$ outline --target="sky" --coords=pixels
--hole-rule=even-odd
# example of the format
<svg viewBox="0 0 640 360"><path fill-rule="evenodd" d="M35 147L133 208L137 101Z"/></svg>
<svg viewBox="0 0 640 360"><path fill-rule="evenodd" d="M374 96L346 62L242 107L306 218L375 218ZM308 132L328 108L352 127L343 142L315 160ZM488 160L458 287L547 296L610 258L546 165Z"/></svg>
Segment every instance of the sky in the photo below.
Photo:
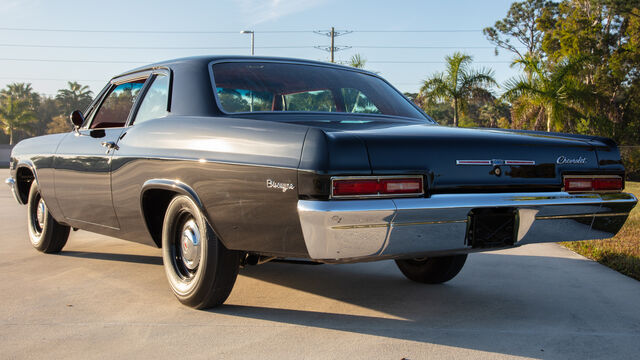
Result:
<svg viewBox="0 0 640 360"><path fill-rule="evenodd" d="M486 67L494 70L497 81L502 83L518 73L509 65L514 56L502 50L497 56L481 30L505 16L512 0L468 0L379 1L375 0L264 0L172 1L112 0L108 1L34 0L0 0L0 89L13 82L30 82L36 92L52 96L69 81L76 81L89 86L96 93L115 75L136 67L158 61L186 56L210 54L230 54L250 55L250 35L240 33L241 29L255 31L255 55L292 57L328 61L329 53L313 46L329 47L329 37L313 31L326 32L333 26L340 35L336 39L336 47L350 47L335 53L336 61L348 61L351 56L357 53L367 60L366 69L377 72L403 92L417 92L421 84L429 75L444 69L444 56L459 50L473 56L475 67Z"/></svg>

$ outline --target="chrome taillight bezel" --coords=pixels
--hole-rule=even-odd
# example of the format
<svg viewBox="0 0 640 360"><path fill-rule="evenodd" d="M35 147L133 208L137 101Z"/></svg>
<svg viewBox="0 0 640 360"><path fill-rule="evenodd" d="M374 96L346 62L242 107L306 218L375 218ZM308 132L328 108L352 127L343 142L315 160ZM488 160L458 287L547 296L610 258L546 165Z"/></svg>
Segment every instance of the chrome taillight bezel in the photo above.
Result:
<svg viewBox="0 0 640 360"><path fill-rule="evenodd" d="M578 193L619 193L623 191L625 183L623 177L618 175L606 175L602 174L592 175L586 175L582 174L580 175L563 175L562 180L562 191L573 194ZM604 178L617 179L621 181L621 188L614 190L594 190L593 188L589 190L580 190L578 191L574 190L568 191L565 186L567 178L586 179L602 179Z"/></svg>
<svg viewBox="0 0 640 360"><path fill-rule="evenodd" d="M331 199L374 199L416 197L424 196L426 192L423 175L385 175L379 176L375 175L371 176L365 175L363 176L337 176L331 177L331 183L329 197ZM367 195L334 195L335 181L344 180L386 180L389 179L417 179L420 181L422 191L414 193L373 194Z"/></svg>

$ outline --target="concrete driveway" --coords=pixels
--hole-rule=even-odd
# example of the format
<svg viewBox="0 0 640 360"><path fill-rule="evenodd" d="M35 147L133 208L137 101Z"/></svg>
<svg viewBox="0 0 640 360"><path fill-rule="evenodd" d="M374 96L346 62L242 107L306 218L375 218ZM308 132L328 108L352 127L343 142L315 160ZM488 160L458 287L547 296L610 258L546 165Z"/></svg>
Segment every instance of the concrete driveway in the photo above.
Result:
<svg viewBox="0 0 640 360"><path fill-rule="evenodd" d="M243 269L225 306L211 311L196 311L181 305L173 296L165 279L160 250L82 231L73 232L63 252L58 255L44 255L33 249L27 240L26 207L17 205L6 190L0 191L0 358L161 358L324 359L527 358L583 359L588 358L638 358L640 351L640 283L553 244L533 245L513 250L471 255L460 275L446 285L432 286L416 284L405 279L390 261L350 265L297 265L273 263Z"/></svg>

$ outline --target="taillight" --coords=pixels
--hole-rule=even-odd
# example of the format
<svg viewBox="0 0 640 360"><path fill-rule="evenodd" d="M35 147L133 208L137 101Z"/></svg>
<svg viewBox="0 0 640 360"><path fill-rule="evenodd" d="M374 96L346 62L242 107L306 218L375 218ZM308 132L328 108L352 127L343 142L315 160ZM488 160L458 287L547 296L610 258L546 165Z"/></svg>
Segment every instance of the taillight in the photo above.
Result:
<svg viewBox="0 0 640 360"><path fill-rule="evenodd" d="M623 179L619 176L564 176L564 190L568 192L608 192L623 191Z"/></svg>
<svg viewBox="0 0 640 360"><path fill-rule="evenodd" d="M332 179L332 197L336 198L347 197L378 197L401 196L418 196L424 193L422 176L414 177L374 177L352 178L336 178Z"/></svg>

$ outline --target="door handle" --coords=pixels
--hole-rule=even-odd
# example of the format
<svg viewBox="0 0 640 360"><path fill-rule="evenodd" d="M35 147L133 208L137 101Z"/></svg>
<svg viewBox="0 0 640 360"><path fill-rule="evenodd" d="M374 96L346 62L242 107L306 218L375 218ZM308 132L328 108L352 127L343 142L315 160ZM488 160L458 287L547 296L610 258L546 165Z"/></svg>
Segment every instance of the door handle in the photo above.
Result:
<svg viewBox="0 0 640 360"><path fill-rule="evenodd" d="M108 142L102 142L101 144L102 146L107 148L107 152L112 149L114 150L118 150L119 148L115 142L111 141L106 141Z"/></svg>

